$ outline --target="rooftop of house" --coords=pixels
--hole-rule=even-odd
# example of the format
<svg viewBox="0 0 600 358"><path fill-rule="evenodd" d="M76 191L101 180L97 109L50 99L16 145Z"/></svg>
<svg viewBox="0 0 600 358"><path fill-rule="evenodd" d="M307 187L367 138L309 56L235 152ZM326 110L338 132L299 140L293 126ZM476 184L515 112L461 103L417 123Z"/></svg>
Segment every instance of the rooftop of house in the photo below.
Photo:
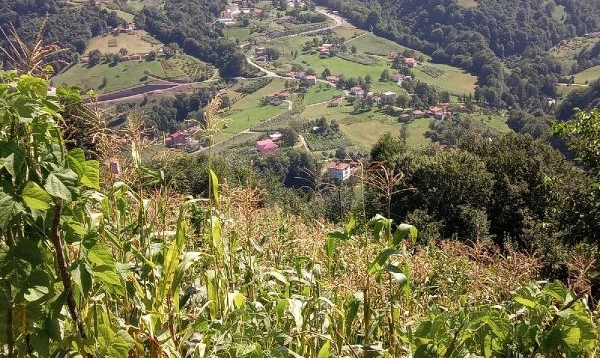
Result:
<svg viewBox="0 0 600 358"><path fill-rule="evenodd" d="M347 163L339 162L331 162L327 167L327 169L332 170L345 170L349 168L351 166Z"/></svg>
<svg viewBox="0 0 600 358"><path fill-rule="evenodd" d="M396 93L392 91L386 91L388 92L384 92L383 95L386 96L391 96L396 95Z"/></svg>
<svg viewBox="0 0 600 358"><path fill-rule="evenodd" d="M262 150L269 149L274 149L278 148L278 145L271 139L264 139L266 140L257 141L256 144L257 147Z"/></svg>

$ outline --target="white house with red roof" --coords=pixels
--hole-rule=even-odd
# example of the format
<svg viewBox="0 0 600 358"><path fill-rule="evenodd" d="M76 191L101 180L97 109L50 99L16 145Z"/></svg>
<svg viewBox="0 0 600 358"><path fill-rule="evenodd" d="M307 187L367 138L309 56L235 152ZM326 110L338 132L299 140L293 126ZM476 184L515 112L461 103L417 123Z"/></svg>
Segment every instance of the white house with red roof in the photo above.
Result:
<svg viewBox="0 0 600 358"><path fill-rule="evenodd" d="M356 167L350 164L341 162L330 162L327 168L328 175L330 179L335 180L343 181L349 178L355 171Z"/></svg>

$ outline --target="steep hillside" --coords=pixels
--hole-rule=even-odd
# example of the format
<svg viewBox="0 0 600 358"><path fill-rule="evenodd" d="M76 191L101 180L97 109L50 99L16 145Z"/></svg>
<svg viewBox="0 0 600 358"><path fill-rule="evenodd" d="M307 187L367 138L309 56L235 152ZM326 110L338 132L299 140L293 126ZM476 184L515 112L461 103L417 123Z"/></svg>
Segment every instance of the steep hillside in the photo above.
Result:
<svg viewBox="0 0 600 358"><path fill-rule="evenodd" d="M545 52L563 39L593 31L598 28L599 4L586 1L570 1L563 4L565 15L557 19L555 3L530 0L516 2L501 0L480 1L476 6L464 7L451 0L440 1L436 0L421 1L411 0L394 1L382 0L377 1L351 0L321 0L317 2L336 9L360 27L373 30L378 34L429 54L436 61L458 66L478 75L480 87L477 98L497 107L517 105L528 108L540 107L541 100L546 96L553 98L556 94L553 84L558 81L561 69L560 65L547 57ZM515 75L510 78L507 66Z"/></svg>

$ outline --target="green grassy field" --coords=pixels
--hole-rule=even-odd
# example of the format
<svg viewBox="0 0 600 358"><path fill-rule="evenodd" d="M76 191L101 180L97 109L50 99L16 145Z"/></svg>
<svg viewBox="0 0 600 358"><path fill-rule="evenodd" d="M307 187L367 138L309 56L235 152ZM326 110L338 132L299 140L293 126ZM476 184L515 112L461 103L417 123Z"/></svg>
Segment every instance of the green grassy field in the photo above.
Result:
<svg viewBox="0 0 600 358"><path fill-rule="evenodd" d="M85 91L93 89L99 93L105 93L149 82L150 80L144 71L160 76L166 76L159 61L146 62L148 61L136 62L121 62L114 66L107 64L101 64L88 68L87 64L76 64L67 71L52 78L51 80L54 85L63 85L76 86ZM103 78L106 78L106 85L102 86Z"/></svg>
<svg viewBox="0 0 600 358"><path fill-rule="evenodd" d="M372 91L377 92L393 91L398 92L403 90L393 83L381 83L377 81L384 69L392 71L387 55L390 51L402 51L407 48L385 39L369 34L361 37L348 42L347 46L355 45L359 53L369 52L385 54L385 56L378 57L375 63L368 65L364 65L337 57L329 58L321 58L317 55L309 54L301 54L304 43L313 39L309 36L302 36L274 41L269 45L279 49L282 55L276 63L266 65L275 71L286 72L291 69L292 64L299 64L306 68L313 68L318 75L327 67L334 74L349 77L364 77L368 74L372 77L373 81ZM476 81L475 77L458 68L446 65L427 62L423 65L435 70L427 72L425 68L416 67L414 71L416 79L420 80L456 95L463 95L474 91ZM291 55L291 51L298 51L299 55L293 59ZM416 52L416 56L422 56L427 59L423 54Z"/></svg>
<svg viewBox="0 0 600 358"><path fill-rule="evenodd" d="M241 43L245 41L251 37L250 29L246 28L227 28L223 30L225 37L226 38L232 40L238 39Z"/></svg>
<svg viewBox="0 0 600 358"><path fill-rule="evenodd" d="M574 75L575 81L575 83L580 84L586 84L595 80L600 79L600 64L599 66L595 66L587 69Z"/></svg>
<svg viewBox="0 0 600 358"><path fill-rule="evenodd" d="M381 37L376 36L370 33L364 35L351 40L346 43L346 47L355 46L359 52L375 54L379 55L386 56L391 52L402 52L409 49L394 42ZM424 55L416 51L414 52L422 55Z"/></svg>
<svg viewBox="0 0 600 358"><path fill-rule="evenodd" d="M134 14L129 13L121 10L116 9L112 9L108 8L105 4L102 4L101 8L104 10L108 11L109 13L114 11L115 13L116 11L117 16L124 20L128 22L133 22L134 18Z"/></svg>
<svg viewBox="0 0 600 358"><path fill-rule="evenodd" d="M511 130L506 123L506 119L503 115L495 114L486 114L479 112L475 112L473 113L465 114L461 114L461 117L466 118L486 124L489 127L498 131L505 133L510 132Z"/></svg>
<svg viewBox="0 0 600 358"><path fill-rule="evenodd" d="M357 28L349 24L345 24L345 25L338 27L336 27L333 31L337 36L342 37L347 40L347 41L352 39L354 37L362 34L366 32L365 31Z"/></svg>
<svg viewBox="0 0 600 358"><path fill-rule="evenodd" d="M227 128L221 128L222 132L216 136L215 141L219 142L227 139L238 133L250 128L258 124L262 121L273 117L278 114L285 112L287 109L287 103L282 103L281 106L267 105L262 106L259 100L270 94L282 91L284 88L285 81L278 79L274 79L270 84L251 94L243 95L231 91L227 94L235 101L230 110L222 114L221 117L227 120L226 124Z"/></svg>
<svg viewBox="0 0 600 358"><path fill-rule="evenodd" d="M452 94L462 95L474 92L477 78L458 68L443 64L426 63L420 67L413 68L416 78L422 81L435 86ZM433 76L425 71L424 70L425 66L433 67L437 70L442 72L442 74L438 76Z"/></svg>
<svg viewBox="0 0 600 358"><path fill-rule="evenodd" d="M342 91L322 83L317 83L317 85L311 86L307 92L303 94L303 100L301 103L306 106L331 100L335 96L341 95L344 93ZM298 94L294 94L293 100L298 101L302 95Z"/></svg>
<svg viewBox="0 0 600 358"><path fill-rule="evenodd" d="M89 40L88 45L86 49L86 53L93 50L100 50L103 54L110 53L118 53L121 48L127 49L129 54L136 54L134 53L144 54L153 51L157 51L163 47L157 40L153 40L152 43L143 39L146 38L151 38L147 32L142 30L136 30L136 31L128 34L122 33L116 36L110 35L98 36ZM116 40L116 46L109 46L109 40Z"/></svg>

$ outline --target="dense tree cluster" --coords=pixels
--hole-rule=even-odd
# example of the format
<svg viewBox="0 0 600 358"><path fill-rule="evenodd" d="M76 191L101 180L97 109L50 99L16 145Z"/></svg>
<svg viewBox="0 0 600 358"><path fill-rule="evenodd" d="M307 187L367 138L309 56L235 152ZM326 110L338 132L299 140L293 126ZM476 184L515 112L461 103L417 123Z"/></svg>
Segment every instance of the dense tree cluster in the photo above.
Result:
<svg viewBox="0 0 600 358"><path fill-rule="evenodd" d="M584 110L600 107L600 81L594 81L588 88L582 89L576 89L570 92L565 99L561 103L556 112L556 116L559 121L569 120L574 115L577 108Z"/></svg>
<svg viewBox="0 0 600 358"><path fill-rule="evenodd" d="M164 9L160 9L146 6L135 19L136 24L144 28L152 35L164 43L176 43L187 53L204 61L212 64L219 68L223 76L235 76L240 74L244 71L245 58L235 43L224 39L222 32L215 23L220 13L225 7L227 1L214 1L204 0L200 1L184 0L174 0L165 3Z"/></svg>
<svg viewBox="0 0 600 358"><path fill-rule="evenodd" d="M100 7L76 7L62 6L61 2L52 0L48 1L34 0L0 0L0 26L6 31L10 24L14 25L21 37L27 41L32 40L38 32L44 16L48 15L48 21L46 30L45 39L48 43L57 42L61 47L68 48L67 52L61 55L61 61L56 61L59 68L62 62L70 62L85 51L87 42L90 38L105 33L107 25L115 27L124 22L114 11L100 10ZM4 38L0 38L0 46L8 46Z"/></svg>

